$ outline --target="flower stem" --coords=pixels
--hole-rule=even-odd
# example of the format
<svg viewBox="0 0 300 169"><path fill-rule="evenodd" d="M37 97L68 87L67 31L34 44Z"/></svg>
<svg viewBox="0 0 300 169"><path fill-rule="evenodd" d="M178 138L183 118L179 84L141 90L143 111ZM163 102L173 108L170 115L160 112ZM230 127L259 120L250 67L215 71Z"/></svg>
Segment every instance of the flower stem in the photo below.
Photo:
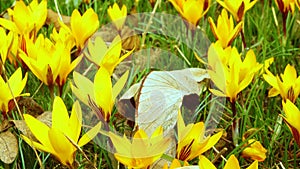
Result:
<svg viewBox="0 0 300 169"><path fill-rule="evenodd" d="M247 47L245 38L243 28L240 33L241 35L243 46L244 49L246 49L246 47Z"/></svg>
<svg viewBox="0 0 300 169"><path fill-rule="evenodd" d="M233 118L232 129L232 134L233 142L235 146L238 146L239 132L239 118L236 117L237 114L236 109L235 101L233 101L232 100L231 105L233 116L234 120Z"/></svg>

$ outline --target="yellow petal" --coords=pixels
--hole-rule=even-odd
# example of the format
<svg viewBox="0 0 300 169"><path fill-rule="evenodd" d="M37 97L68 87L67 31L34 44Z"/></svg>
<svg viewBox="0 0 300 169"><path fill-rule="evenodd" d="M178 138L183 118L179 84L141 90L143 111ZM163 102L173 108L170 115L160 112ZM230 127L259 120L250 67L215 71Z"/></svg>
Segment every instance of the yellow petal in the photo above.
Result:
<svg viewBox="0 0 300 169"><path fill-rule="evenodd" d="M238 161L234 155L231 155L228 160L224 167L224 169L240 169L240 166Z"/></svg>
<svg viewBox="0 0 300 169"><path fill-rule="evenodd" d="M91 40L88 43L88 50L89 54L86 52L85 52L88 59L92 62L99 66L100 66L102 61L103 61L105 54L107 50L107 48L106 44L100 36L97 36L94 41L94 45Z"/></svg>
<svg viewBox="0 0 300 169"><path fill-rule="evenodd" d="M208 19L210 26L211 29L217 41L220 37L220 34L219 36L218 31L216 26L212 18L210 16Z"/></svg>
<svg viewBox="0 0 300 169"><path fill-rule="evenodd" d="M205 146L205 147L202 148L201 152L198 152L201 154L211 148L219 141L222 136L223 132L221 132L223 131L219 132L216 134L210 137L209 138L208 142Z"/></svg>
<svg viewBox="0 0 300 169"><path fill-rule="evenodd" d="M55 128L59 130L65 134L67 134L69 126L68 127L69 117L68 112L66 107L63 101L60 97L56 96L53 103L52 118L52 128Z"/></svg>
<svg viewBox="0 0 300 169"><path fill-rule="evenodd" d="M54 150L55 150L56 154L53 154L65 165L72 165L74 160L74 154L77 149L76 148L64 135L61 131L55 128L51 128L48 133L50 141L52 145Z"/></svg>
<svg viewBox="0 0 300 169"><path fill-rule="evenodd" d="M41 144L46 147L50 150L52 149L52 146L48 137L48 131L51 129L48 126L36 119L30 115L26 114L23 114L25 122L32 133Z"/></svg>
<svg viewBox="0 0 300 169"><path fill-rule="evenodd" d="M8 81L11 89L14 95L14 97L16 97L20 95L26 84L27 80L27 76L28 74L26 73L22 81L22 73L21 68L18 68L12 75L9 79Z"/></svg>
<svg viewBox="0 0 300 169"><path fill-rule="evenodd" d="M266 154L267 150L262 146L260 142L255 140L256 139L250 139L248 142L249 146L245 148L242 152L242 156L245 158L251 158L253 160L264 161L266 157Z"/></svg>
<svg viewBox="0 0 300 169"><path fill-rule="evenodd" d="M106 69L101 67L97 72L95 76L94 85L94 92L96 104L103 109L105 115L104 119L107 121L112 110L113 105L112 94L112 84L110 75Z"/></svg>
<svg viewBox="0 0 300 169"><path fill-rule="evenodd" d="M216 167L209 161L211 160L208 160L205 156L201 155L199 157L199 165L200 169L216 169Z"/></svg>
<svg viewBox="0 0 300 169"><path fill-rule="evenodd" d="M131 152L131 145L130 141L125 137L127 136L121 137L118 135L111 132L109 132L109 136L115 148L117 153L122 154L120 155L129 157L132 156L130 150Z"/></svg>
<svg viewBox="0 0 300 169"><path fill-rule="evenodd" d="M115 100L116 98L123 88L127 81L129 73L128 69L115 84L112 89L112 100Z"/></svg>
<svg viewBox="0 0 300 169"><path fill-rule="evenodd" d="M256 159L250 166L245 169L258 169L258 161Z"/></svg>
<svg viewBox="0 0 300 169"><path fill-rule="evenodd" d="M91 140L99 133L101 126L101 122L100 122L96 125L85 134L82 136L78 142L78 146L80 146L80 147L85 145L86 144Z"/></svg>
<svg viewBox="0 0 300 169"><path fill-rule="evenodd" d="M76 144L78 140L81 132L82 122L82 113L80 105L78 101L76 101L73 105L72 110L69 121L68 122L68 127L69 129L67 134Z"/></svg>
<svg viewBox="0 0 300 169"><path fill-rule="evenodd" d="M31 146L35 147L37 149L45 152L52 153L52 154L55 153L53 148L51 147L46 147L43 145L34 141L33 141L27 137L21 134L21 138L28 144Z"/></svg>
<svg viewBox="0 0 300 169"><path fill-rule="evenodd" d="M71 84L71 87L72 91L78 99L84 103L84 104L89 105L89 99L90 97L93 101L94 99L94 85L89 79L75 71L74 73L73 71L73 78L75 86Z"/></svg>
<svg viewBox="0 0 300 169"><path fill-rule="evenodd" d="M287 99L285 104L284 100L282 103L283 105L283 109L285 113L285 118L288 123L292 126L295 127L298 131L299 133L300 129L300 124L298 120L299 118L300 120L300 112L298 108L289 100Z"/></svg>

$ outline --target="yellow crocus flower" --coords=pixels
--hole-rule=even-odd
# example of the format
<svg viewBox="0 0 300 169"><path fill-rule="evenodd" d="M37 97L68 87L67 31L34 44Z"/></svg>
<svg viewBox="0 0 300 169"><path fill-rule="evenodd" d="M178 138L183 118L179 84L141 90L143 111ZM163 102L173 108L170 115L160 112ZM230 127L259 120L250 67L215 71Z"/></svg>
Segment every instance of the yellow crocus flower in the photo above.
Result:
<svg viewBox="0 0 300 169"><path fill-rule="evenodd" d="M242 21L244 16L246 12L247 11L252 8L257 1L258 0L254 0L250 2L250 0L217 0L217 2L231 13L237 22L238 22Z"/></svg>
<svg viewBox="0 0 300 169"><path fill-rule="evenodd" d="M223 169L240 169L240 166L238 161L235 156L236 155L231 155L227 161ZM216 168L205 156L201 155L199 157L199 165L200 169L216 169ZM245 169L258 169L258 161L254 161L250 166Z"/></svg>
<svg viewBox="0 0 300 169"><path fill-rule="evenodd" d="M110 18L113 22L113 23L118 31L121 31L124 24L126 20L127 12L127 8L124 4L120 10L120 8L117 3L114 3L112 7L110 6L107 11Z"/></svg>
<svg viewBox="0 0 300 169"><path fill-rule="evenodd" d="M225 48L231 45L231 44L241 30L242 28L242 22L239 22L234 28L234 24L232 16L228 17L228 14L226 10L224 9L223 8L221 15L219 15L217 23L217 27L215 24L212 18L210 16L208 19L212 31L216 39L220 41L222 45L223 48Z"/></svg>
<svg viewBox="0 0 300 169"><path fill-rule="evenodd" d="M247 53L244 61L241 60L241 56L235 47L229 47L225 49L219 47L215 45L210 45L208 52L208 62L209 68L208 72L211 78L211 79L218 89L218 90L214 89L210 89L211 92L216 95L222 97L228 97L232 103L236 100L238 94L249 85L253 78L256 72L257 72L261 69L263 65L256 62L256 56L251 48Z"/></svg>
<svg viewBox="0 0 300 169"><path fill-rule="evenodd" d="M62 51L59 65L61 65L59 71L58 70L58 75L56 79L56 83L57 83L59 87L64 87L62 86L66 83L68 75L71 73L80 62L83 56L84 55L82 55L78 57L72 61L71 60L70 49L66 48L63 48L63 53ZM61 44L59 43L56 45L60 45ZM62 43L61 45L64 46Z"/></svg>
<svg viewBox="0 0 300 169"><path fill-rule="evenodd" d="M63 29L64 29L72 34L75 39L75 42L76 46L79 50L80 51L84 48L86 41L96 32L99 27L99 23L98 16L94 11L92 8L89 8L82 16L76 8L72 13L71 17L70 22L71 29L65 25L66 24L61 23Z"/></svg>
<svg viewBox="0 0 300 169"><path fill-rule="evenodd" d="M289 14L287 13L290 12L293 14L294 14L295 8L295 3L297 6L297 0L275 0L275 2L281 13L283 13L285 15Z"/></svg>
<svg viewBox="0 0 300 169"><path fill-rule="evenodd" d="M47 38L45 38L41 33L36 40L34 43L32 39L26 39L27 50L27 54L21 50L18 51L20 52L19 56L29 68L37 78L38 78L45 84L49 86L54 86L55 82L56 79L62 66L61 61L62 56L66 53L64 45L62 43L58 43L54 44Z"/></svg>
<svg viewBox="0 0 300 169"><path fill-rule="evenodd" d="M200 19L208 12L211 2L211 0L169 0L177 11L179 12L181 16L189 22L191 23L190 28L191 29L195 29Z"/></svg>
<svg viewBox="0 0 300 169"><path fill-rule="evenodd" d="M13 32L10 31L7 35L5 30L5 28L4 30L1 26L0 28L0 53L2 62L0 63L4 64L9 54L11 46L12 46L13 40L14 37Z"/></svg>
<svg viewBox="0 0 300 169"><path fill-rule="evenodd" d="M285 69L283 74L280 74L280 76L274 76L270 71L266 69L266 74L263 75L264 79L273 87L269 90L268 96L271 97L277 96L279 93L284 101L286 101L288 99L294 103L298 97L300 92L300 76L297 77L297 73L295 68L292 66L288 64Z"/></svg>
<svg viewBox="0 0 300 169"><path fill-rule="evenodd" d="M97 72L94 79L94 84L90 80L76 72L74 72L73 79L74 77L74 82L76 86L72 85L71 84L71 88L76 97L77 97L85 104L91 107L97 114L99 118L104 120L108 122L115 102L116 98L123 88L127 80L129 72L127 71L112 87L111 76L107 70L102 66Z"/></svg>
<svg viewBox="0 0 300 169"><path fill-rule="evenodd" d="M2 77L1 75L0 78L0 110L4 116L5 118L7 112L10 111L11 107L9 107L9 102L14 98L22 96L29 96L29 93L27 93L21 94L26 84L27 80L27 72L25 75L23 79L22 78L22 73L21 68L18 68L11 76L8 80L8 82L5 82ZM12 92L12 93L10 92L11 90Z"/></svg>
<svg viewBox="0 0 300 169"><path fill-rule="evenodd" d="M53 155L64 165L71 167L74 161L76 151L78 147L82 147L95 137L98 133L101 127L101 123L100 122L95 126L91 129L79 139L81 131L82 125L82 113L80 105L78 101L73 104L72 111L70 117L69 117L67 109L63 101L60 97L55 97L53 105L52 118L52 124L51 128L46 125L32 116L28 114L24 114L24 118L27 125L32 133L39 142L34 141L23 135L21 135L22 139L30 145L42 151L50 153Z"/></svg>
<svg viewBox="0 0 300 169"><path fill-rule="evenodd" d="M37 33L44 24L46 20L47 14L47 1L43 0L39 3L38 4L38 0L33 0L27 7L23 1L16 1L16 3L13 10L9 9L8 8L8 12L12 20L8 20L1 18L0 19L0 25L1 25L7 29L17 33L21 35L26 35L30 34L31 35L36 36Z"/></svg>
<svg viewBox="0 0 300 169"><path fill-rule="evenodd" d="M285 122L288 126L293 135L294 138L297 144L300 146L300 125L299 121L300 117L300 112L298 108L288 99L287 99L285 103L283 100L282 105L283 103L283 108L285 115L281 115L283 118Z"/></svg>
<svg viewBox="0 0 300 169"><path fill-rule="evenodd" d="M85 53L88 59L95 64L100 67L103 67L107 69L110 75L112 75L114 70L116 66L126 58L131 55L134 49L128 52L122 56L120 56L121 54L122 46L122 42L120 36L116 36L109 47L109 49L106 45L106 44L100 36L98 38L97 36L93 45L91 41L89 41L88 46L88 52L90 53Z"/></svg>
<svg viewBox="0 0 300 169"><path fill-rule="evenodd" d="M176 153L176 158L183 161L189 161L200 155L205 152L216 144L221 137L223 132L220 132L212 136L204 137L205 131L205 127L203 122L199 122L195 124L191 124L185 125L184 121L180 112L178 114L177 126L178 136L178 141Z"/></svg>
<svg viewBox="0 0 300 169"><path fill-rule="evenodd" d="M66 48L70 49L71 52L72 49L75 45L75 40L71 33L69 32L65 29L59 29L58 33L56 29L54 26L52 33L50 35L50 39L54 41L54 42L58 42L59 41L63 42L66 47Z"/></svg>
<svg viewBox="0 0 300 169"><path fill-rule="evenodd" d="M119 162L125 165L129 168L146 168L149 166L161 157L168 147L170 142L170 138L164 138L163 133L163 129L160 125L152 134L150 139L144 130L140 129L134 134L132 141L128 140L125 135L122 137L114 133L110 132L109 131L108 135L112 142L117 152L113 154Z"/></svg>
<svg viewBox="0 0 300 169"><path fill-rule="evenodd" d="M263 161L266 159L266 155L267 151L262 145L260 142L254 139L249 139L247 142L246 146L247 146L242 152L242 157L245 158L251 158L252 160Z"/></svg>

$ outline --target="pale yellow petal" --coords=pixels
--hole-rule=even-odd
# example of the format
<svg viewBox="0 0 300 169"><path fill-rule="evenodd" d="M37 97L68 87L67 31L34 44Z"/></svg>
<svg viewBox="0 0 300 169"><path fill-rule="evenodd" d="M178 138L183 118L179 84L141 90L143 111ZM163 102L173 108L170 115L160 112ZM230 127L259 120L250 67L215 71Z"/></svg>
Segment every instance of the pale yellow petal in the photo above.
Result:
<svg viewBox="0 0 300 169"><path fill-rule="evenodd" d="M216 169L216 167L212 164L210 160L208 160L205 156L201 155L199 157L199 165L200 169Z"/></svg>
<svg viewBox="0 0 300 169"><path fill-rule="evenodd" d="M127 81L129 75L129 71L126 71L121 77L115 84L112 89L112 100L115 100L116 98L119 94L123 88Z"/></svg>
<svg viewBox="0 0 300 169"><path fill-rule="evenodd" d="M96 125L86 133L82 136L78 142L78 146L81 146L79 147L83 146L93 139L99 132L101 127L101 122L100 122Z"/></svg>

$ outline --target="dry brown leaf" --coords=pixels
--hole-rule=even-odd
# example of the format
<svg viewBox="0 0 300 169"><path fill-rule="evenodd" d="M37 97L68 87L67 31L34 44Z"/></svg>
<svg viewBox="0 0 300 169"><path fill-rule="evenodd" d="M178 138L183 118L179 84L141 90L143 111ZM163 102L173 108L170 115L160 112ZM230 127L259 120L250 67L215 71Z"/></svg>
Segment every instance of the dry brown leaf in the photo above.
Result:
<svg viewBox="0 0 300 169"><path fill-rule="evenodd" d="M131 50L135 48L135 50L138 50L140 47L140 37L136 34L134 30L126 26L122 29L121 33L122 41L122 48L126 50Z"/></svg>
<svg viewBox="0 0 300 169"><path fill-rule="evenodd" d="M11 123L7 120L6 119L4 120L0 123L0 132L2 132L8 129L12 126L12 123Z"/></svg>
<svg viewBox="0 0 300 169"><path fill-rule="evenodd" d="M16 137L9 131L4 132L0 133L0 158L4 163L8 164L12 163L15 159L18 153L18 143Z"/></svg>
<svg viewBox="0 0 300 169"><path fill-rule="evenodd" d="M57 13L50 9L48 9L47 17L46 22L47 25L51 25L49 24L53 23L57 31L58 30L60 29L59 19L59 15ZM62 17L63 23L64 23L68 26L70 26L70 16L61 15Z"/></svg>
<svg viewBox="0 0 300 169"><path fill-rule="evenodd" d="M51 127L52 123L52 112L50 111L45 111L45 112L37 117L38 121L39 120L48 126Z"/></svg>
<svg viewBox="0 0 300 169"><path fill-rule="evenodd" d="M27 126L24 120L12 120L12 121L18 130L19 130L26 136L30 138L33 138L33 136L31 132Z"/></svg>
<svg viewBox="0 0 300 169"><path fill-rule="evenodd" d="M42 107L43 106L41 106L31 98L27 97L23 97L18 100L18 105L23 112L23 109L26 113L31 115L35 117L36 117L42 114L44 111Z"/></svg>

